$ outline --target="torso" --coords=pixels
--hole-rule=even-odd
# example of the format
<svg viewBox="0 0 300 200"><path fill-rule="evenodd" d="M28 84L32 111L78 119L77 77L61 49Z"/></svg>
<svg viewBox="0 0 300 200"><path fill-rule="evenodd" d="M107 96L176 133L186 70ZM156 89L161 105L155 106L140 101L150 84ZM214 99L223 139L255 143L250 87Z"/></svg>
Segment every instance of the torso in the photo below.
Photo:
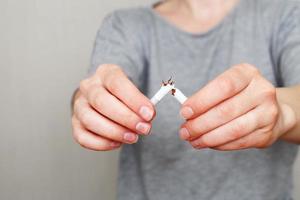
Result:
<svg viewBox="0 0 300 200"><path fill-rule="evenodd" d="M251 149L242 151L222 152L206 149L201 151L192 149L190 145L180 140L178 134L179 125L183 122L179 115L180 106L172 96L168 96L156 106L157 114L152 127L152 135L141 138L137 144L124 146L121 153L118 195L120 200L149 200L164 199L181 200L208 199L212 200L229 199L282 200L289 199L291 195L292 176L292 165L297 152L297 146L283 142L278 142L266 150ZM143 46L145 61L146 84L142 91L150 98L159 89L161 81L173 76L176 86L189 97L209 81L235 64L246 62L256 66L266 78L275 85L279 84L277 66L275 61L280 58L274 57L273 52L275 50L273 45L274 31L277 26L281 10L281 0L241 0L241 2L218 23L202 31L186 30L166 18L149 7L125 11L121 15L120 19L128 19L128 30L130 37L135 37Z"/></svg>

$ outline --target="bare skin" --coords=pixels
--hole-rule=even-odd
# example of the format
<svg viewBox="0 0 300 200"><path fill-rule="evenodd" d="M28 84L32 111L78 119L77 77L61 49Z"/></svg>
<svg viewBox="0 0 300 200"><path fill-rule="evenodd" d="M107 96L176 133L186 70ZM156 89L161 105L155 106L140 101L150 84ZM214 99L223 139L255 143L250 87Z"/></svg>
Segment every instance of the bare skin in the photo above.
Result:
<svg viewBox="0 0 300 200"><path fill-rule="evenodd" d="M80 83L80 88L74 96L73 114L72 119L73 131L73 135L76 141L84 147L92 150L103 151L112 150L118 148L124 143L131 144L136 143L140 134L145 135L149 134L151 127L151 121L155 115L155 111L153 106L149 99L142 94L127 77L121 69L121 68L115 65L108 64L99 67L96 73L91 77L84 80Z"/></svg>
<svg viewBox="0 0 300 200"><path fill-rule="evenodd" d="M180 128L180 137L189 142L195 149L209 148L226 151L250 148L266 148L278 140L283 140L294 143L300 143L300 85L286 88L276 88L261 75L255 66L247 64L239 64L228 69L194 94L184 103L180 111L181 115L187 120ZM72 118L73 136L78 143L89 149L103 151L117 149L124 143L131 144L137 142L139 134L147 135L151 128L151 122L155 115L155 109L148 98L141 93L126 76L118 65L102 65L93 76L82 81L79 89L74 96L73 103L74 114ZM155 9L161 16L182 30L193 33L206 32L218 24L237 4L239 0L170 0L157 5Z"/></svg>
<svg viewBox="0 0 300 200"><path fill-rule="evenodd" d="M156 12L162 16L168 21L184 31L192 33L202 33L207 31L215 26L222 21L225 16L236 6L239 0L226 0L228 1L220 0L172 0L170 1L166 1L160 4L155 7Z"/></svg>
<svg viewBox="0 0 300 200"><path fill-rule="evenodd" d="M188 140L193 147L198 149L207 148L211 148L219 150L236 150L250 148L264 148L268 147L276 141L282 139L292 142L300 143L299 127L299 109L300 87L286 88L276 88L268 81L263 77L255 67L248 64L241 64L231 68L213 80L186 101L180 111L182 116L188 120L180 128L180 135L183 140Z"/></svg>

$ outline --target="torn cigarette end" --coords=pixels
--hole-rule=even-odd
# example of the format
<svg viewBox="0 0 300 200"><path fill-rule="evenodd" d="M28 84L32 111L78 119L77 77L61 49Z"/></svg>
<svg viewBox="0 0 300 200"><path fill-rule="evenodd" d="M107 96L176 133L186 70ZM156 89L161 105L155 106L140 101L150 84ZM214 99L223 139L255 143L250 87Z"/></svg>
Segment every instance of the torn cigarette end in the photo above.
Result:
<svg viewBox="0 0 300 200"><path fill-rule="evenodd" d="M175 88L175 83L172 79L172 77L165 82L166 81L162 81L162 85L160 89L151 99L152 104L155 105L165 96L171 91L171 94L182 104L186 101L187 97L177 88Z"/></svg>
<svg viewBox="0 0 300 200"><path fill-rule="evenodd" d="M171 90L173 96L182 104L187 100L187 97L177 88L175 88Z"/></svg>
<svg viewBox="0 0 300 200"><path fill-rule="evenodd" d="M175 87L173 85L167 84L168 85L163 85L157 93L152 97L150 101L151 101L153 105L155 105L166 95Z"/></svg>

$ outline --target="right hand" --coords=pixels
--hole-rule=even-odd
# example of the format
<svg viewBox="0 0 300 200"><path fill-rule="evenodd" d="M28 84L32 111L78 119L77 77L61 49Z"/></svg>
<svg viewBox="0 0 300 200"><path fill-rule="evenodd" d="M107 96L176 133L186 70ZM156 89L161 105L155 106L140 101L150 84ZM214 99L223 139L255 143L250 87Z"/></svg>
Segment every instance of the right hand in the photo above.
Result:
<svg viewBox="0 0 300 200"><path fill-rule="evenodd" d="M107 64L99 67L95 74L89 78L81 81L79 91L74 102L73 108L74 112L72 117L73 135L76 141L82 146L91 150L102 151L112 150L120 147L123 143L132 144L137 142L139 134L148 135L151 128L151 121L155 115L155 108L148 98L141 93L138 89L127 77L120 67L112 64Z"/></svg>

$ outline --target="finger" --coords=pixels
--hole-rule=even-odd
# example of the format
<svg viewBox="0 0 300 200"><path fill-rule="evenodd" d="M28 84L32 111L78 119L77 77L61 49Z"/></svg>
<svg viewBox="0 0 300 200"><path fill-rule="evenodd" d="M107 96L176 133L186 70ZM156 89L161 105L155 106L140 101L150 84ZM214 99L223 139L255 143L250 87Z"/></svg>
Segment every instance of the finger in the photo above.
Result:
<svg viewBox="0 0 300 200"><path fill-rule="evenodd" d="M72 118L73 130L73 136L76 141L82 146L88 149L98 151L105 151L112 150L118 148L122 145L120 142L113 141L94 134L93 133L88 131L82 127L79 121L76 117L74 117Z"/></svg>
<svg viewBox="0 0 300 200"><path fill-rule="evenodd" d="M102 81L105 88L111 93L119 99L125 104L132 110L136 113L140 115L144 120L149 121L153 118L155 114L155 110L154 107L150 101L145 95L141 93L137 87L133 84L122 70L120 67L112 66L110 66L110 68L107 73L102 73Z"/></svg>
<svg viewBox="0 0 300 200"><path fill-rule="evenodd" d="M270 136L270 134L268 134L261 129L259 129L254 132L239 139L216 147L212 147L212 149L226 151L239 150L251 148L264 148L268 147L272 144Z"/></svg>
<svg viewBox="0 0 300 200"><path fill-rule="evenodd" d="M182 116L186 119L190 119L200 115L208 110L214 106L231 97L235 95L245 88L246 88L256 74L258 74L258 70L254 67L250 65L246 64L242 64L233 67L226 71L215 79L210 82L203 88L198 92L186 100L182 107L180 112Z"/></svg>
<svg viewBox="0 0 300 200"><path fill-rule="evenodd" d="M79 106L77 106L81 109L75 109L75 110L74 114L85 128L90 131L105 138L124 143L133 144L131 143L136 143L138 139L138 135L135 133L117 124L98 113L89 106L86 101L81 101Z"/></svg>
<svg viewBox="0 0 300 200"><path fill-rule="evenodd" d="M259 101L258 100L251 91L251 86L240 93L233 97L221 103L209 110L205 113L196 118L186 121L187 122L181 126L189 130L189 135L181 134L180 137L184 140L192 140L232 120L246 113L251 110L258 105Z"/></svg>
<svg viewBox="0 0 300 200"><path fill-rule="evenodd" d="M228 142L233 141L245 136L266 125L270 123L272 119L270 119L265 115L266 111L265 106L260 106L255 109L250 111L244 115L243 115L232 121L212 131L207 133L200 137L192 141L191 140L191 145L195 147L202 148L219 146Z"/></svg>
<svg viewBox="0 0 300 200"><path fill-rule="evenodd" d="M136 114L136 113L131 110L117 98L109 93L105 88L93 86L87 98L92 107L100 113L105 116L109 119L135 132L138 132L143 134L146 135L150 133L151 125L150 123L144 122L145 121Z"/></svg>

